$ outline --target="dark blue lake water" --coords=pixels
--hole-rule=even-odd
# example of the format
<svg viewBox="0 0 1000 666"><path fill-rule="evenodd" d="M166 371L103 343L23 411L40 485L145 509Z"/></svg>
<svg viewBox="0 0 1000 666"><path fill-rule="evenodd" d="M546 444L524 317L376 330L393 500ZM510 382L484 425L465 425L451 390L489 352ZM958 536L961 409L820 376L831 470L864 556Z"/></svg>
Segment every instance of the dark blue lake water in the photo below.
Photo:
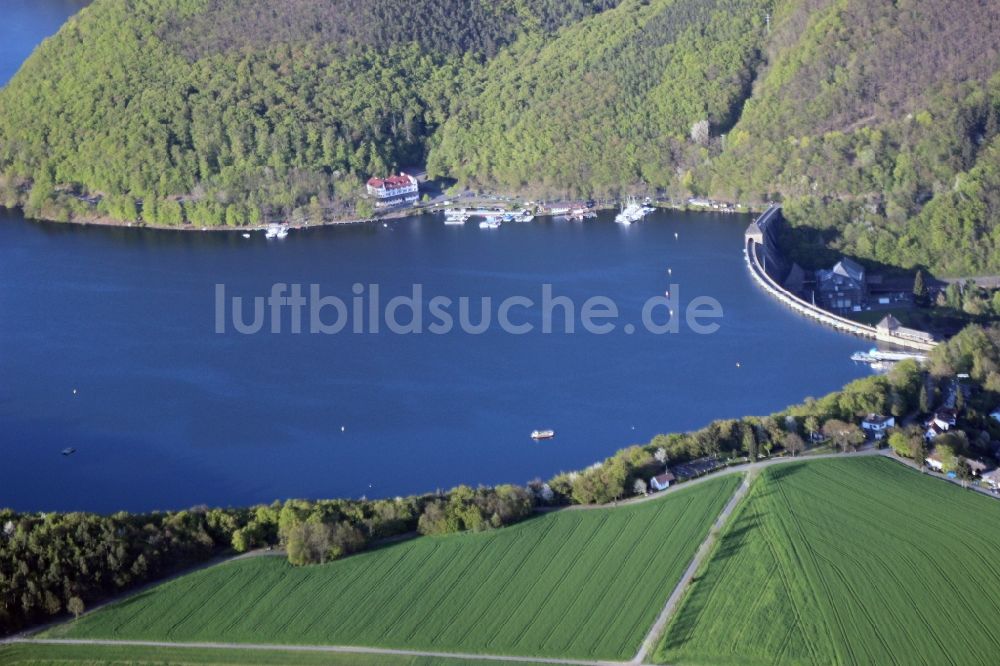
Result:
<svg viewBox="0 0 1000 666"><path fill-rule="evenodd" d="M767 413L811 395L823 394L866 372L847 357L864 343L795 317L752 285L740 254L747 217L659 213L628 229L612 223L609 216L584 224L540 221L488 231L444 226L439 217L420 217L381 226L312 229L269 243L258 233L248 240L235 233L188 233L67 226L26 221L15 211L0 214L0 503L24 510L83 509L104 511L244 504L288 497L389 496L471 483L519 482L587 465L624 446L646 441L656 433L697 428L716 418ZM543 283L578 304L595 294L612 298L622 312L613 334L507 334L495 326L480 335L376 334L297 335L286 332L249 335L215 333L215 285L224 284L230 296L266 296L275 282L312 284L349 302L352 284L379 284L383 302L422 283L425 297L491 297L495 305L510 295L540 300ZM40 39L53 32L80 2L4 0L0 28L0 82L7 79ZM679 283L681 305L700 295L716 297L725 311L717 333L698 336L683 325L679 334L624 333L648 297L661 295L671 282ZM557 439L537 444L528 437L534 428L555 428ZM514 309L511 319L539 324L538 312Z"/></svg>
<svg viewBox="0 0 1000 666"><path fill-rule="evenodd" d="M25 509L138 509L249 503L293 496L319 497L402 494L467 483L520 482L585 465L660 432L697 428L715 418L765 413L834 389L865 372L847 357L864 343L795 317L752 285L740 254L746 217L659 213L628 229L610 222L509 224L495 231L445 226L440 217L417 217L391 224L293 231L283 242L225 234L83 227L25 221L12 211L0 216L0 408L4 460L0 470L0 504ZM350 303L352 284L379 284L383 302L421 283L426 296L527 297L539 302L543 283L580 304L594 294L613 298L622 313L616 331L606 335L533 332L514 336L494 326L479 336L456 331L446 335L353 334L289 334L287 312L282 334L215 333L215 284L225 284L229 295L266 296L275 282L312 284ZM624 333L624 322L639 322L644 300L661 293L676 281L682 306L700 294L717 298L725 312L715 335L699 335L682 326L679 334ZM555 428L557 439L539 444L528 438L534 428ZM512 311L511 320L541 324L537 309ZM78 450L70 457L59 455L68 445Z"/></svg>
<svg viewBox="0 0 1000 666"><path fill-rule="evenodd" d="M56 32L69 16L88 4L90 0L0 0L0 85L5 84L13 75L39 42Z"/></svg>

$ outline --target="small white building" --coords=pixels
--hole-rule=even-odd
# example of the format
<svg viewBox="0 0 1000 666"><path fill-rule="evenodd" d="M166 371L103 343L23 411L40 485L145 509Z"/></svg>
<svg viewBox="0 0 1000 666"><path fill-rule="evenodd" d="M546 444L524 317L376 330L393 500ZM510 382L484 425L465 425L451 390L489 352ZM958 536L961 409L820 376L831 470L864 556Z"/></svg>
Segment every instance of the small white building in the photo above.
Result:
<svg viewBox="0 0 1000 666"><path fill-rule="evenodd" d="M891 416L885 416L874 414L870 414L862 420L861 425L866 434L876 440L883 439L887 430L895 426L895 419Z"/></svg>
<svg viewBox="0 0 1000 666"><path fill-rule="evenodd" d="M925 425L925 439L931 440L939 435L949 431L951 427L955 426L957 422L957 416L955 410L951 409L943 409L937 411L934 415Z"/></svg>
<svg viewBox="0 0 1000 666"><path fill-rule="evenodd" d="M664 473L653 477L649 483L650 487L658 491L667 489L671 483L675 481L675 476L667 470Z"/></svg>
<svg viewBox="0 0 1000 666"><path fill-rule="evenodd" d="M417 179L411 175L402 172L397 176L390 176L386 178L371 177L367 182L367 194L376 197L375 208L385 208L417 202L419 195L419 187Z"/></svg>
<svg viewBox="0 0 1000 666"><path fill-rule="evenodd" d="M943 463L937 455L936 451L932 451L925 459L927 466L936 471L940 473L943 469Z"/></svg>

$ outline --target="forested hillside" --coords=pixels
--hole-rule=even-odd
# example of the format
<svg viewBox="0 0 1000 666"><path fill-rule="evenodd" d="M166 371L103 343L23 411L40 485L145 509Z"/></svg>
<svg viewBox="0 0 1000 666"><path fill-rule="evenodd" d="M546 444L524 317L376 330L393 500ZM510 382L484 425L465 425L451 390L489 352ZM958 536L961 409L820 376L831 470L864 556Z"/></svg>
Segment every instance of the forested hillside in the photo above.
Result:
<svg viewBox="0 0 1000 666"><path fill-rule="evenodd" d="M998 168L997 151L987 149L1000 127L1000 7L994 0L787 0L777 3L762 70L739 123L726 137L720 157L704 164L697 177L698 186L724 198L749 199L784 198L789 219L821 231L849 254L893 264L925 264L953 274L1000 270L1000 246L996 237L1000 211L986 200L986 183Z"/></svg>
<svg viewBox="0 0 1000 666"><path fill-rule="evenodd" d="M534 196L597 196L639 191L680 199L699 194L746 204L783 200L787 217L803 231L796 236L800 260L810 261L810 244L897 266L923 265L947 274L1000 272L1000 223L996 187L1000 178L1000 5L992 0L420 0L410 2L327 0L97 0L39 48L0 95L0 202L25 204L29 214L58 219L103 217L163 224L236 225L296 215L318 220L352 213L364 178L404 166L426 165L431 174L457 178L462 185Z"/></svg>
<svg viewBox="0 0 1000 666"><path fill-rule="evenodd" d="M763 0L654 0L623 3L621 7L561 31L555 39L525 38L490 62L474 79L474 96L441 128L439 145L431 154L430 170L472 182L532 193L557 192L569 194L618 193L635 186L666 188L689 180L684 168L706 160L710 134L728 130L737 118L760 59L760 49L765 37L765 14L770 3Z"/></svg>
<svg viewBox="0 0 1000 666"><path fill-rule="evenodd" d="M200 225L257 223L264 216L287 216L297 209L319 218L352 203L363 178L402 165L423 163L429 137L460 99L468 73L520 34L542 34L606 7L610 0L521 0L514 2L435 0L350 2L346 0L96 0L36 51L0 96L0 202L24 201L29 214L58 219L90 215L84 195L102 196L98 213L114 219L177 225L184 220Z"/></svg>

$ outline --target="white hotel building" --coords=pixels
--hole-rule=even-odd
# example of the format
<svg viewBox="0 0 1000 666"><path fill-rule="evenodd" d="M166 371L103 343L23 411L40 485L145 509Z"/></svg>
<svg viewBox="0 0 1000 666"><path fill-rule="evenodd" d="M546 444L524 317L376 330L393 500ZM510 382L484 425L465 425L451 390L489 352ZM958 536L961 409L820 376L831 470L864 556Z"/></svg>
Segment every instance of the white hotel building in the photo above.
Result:
<svg viewBox="0 0 1000 666"><path fill-rule="evenodd" d="M398 176L390 176L386 178L371 177L367 182L367 192L376 198L375 207L379 209L414 203L418 200L419 192L418 182L415 177L401 172Z"/></svg>

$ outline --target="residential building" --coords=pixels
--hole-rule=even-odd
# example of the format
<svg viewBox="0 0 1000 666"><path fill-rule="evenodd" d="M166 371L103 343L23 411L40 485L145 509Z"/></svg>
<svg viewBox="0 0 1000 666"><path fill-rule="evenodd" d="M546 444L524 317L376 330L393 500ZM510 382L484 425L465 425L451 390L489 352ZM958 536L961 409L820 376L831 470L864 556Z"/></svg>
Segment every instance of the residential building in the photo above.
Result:
<svg viewBox="0 0 1000 666"><path fill-rule="evenodd" d="M925 431L924 436L927 441L932 440L943 433L947 432L947 428L941 428L933 419L925 424Z"/></svg>
<svg viewBox="0 0 1000 666"><path fill-rule="evenodd" d="M675 476L667 470L664 473L653 477L650 481L650 487L658 491L664 490L669 487L671 483L675 481Z"/></svg>
<svg viewBox="0 0 1000 666"><path fill-rule="evenodd" d="M870 414L862 420L861 426L868 436L876 440L880 440L884 438L887 430L895 426L895 421L894 417L874 414Z"/></svg>
<svg viewBox="0 0 1000 666"><path fill-rule="evenodd" d="M946 408L936 411L933 417L925 423L925 438L929 440L943 433L947 432L957 424L957 414L954 409Z"/></svg>
<svg viewBox="0 0 1000 666"><path fill-rule="evenodd" d="M371 177L367 182L367 192L376 199L375 208L385 208L415 203L419 196L419 187L417 179L411 175L401 172L398 176L390 176L386 178Z"/></svg>

